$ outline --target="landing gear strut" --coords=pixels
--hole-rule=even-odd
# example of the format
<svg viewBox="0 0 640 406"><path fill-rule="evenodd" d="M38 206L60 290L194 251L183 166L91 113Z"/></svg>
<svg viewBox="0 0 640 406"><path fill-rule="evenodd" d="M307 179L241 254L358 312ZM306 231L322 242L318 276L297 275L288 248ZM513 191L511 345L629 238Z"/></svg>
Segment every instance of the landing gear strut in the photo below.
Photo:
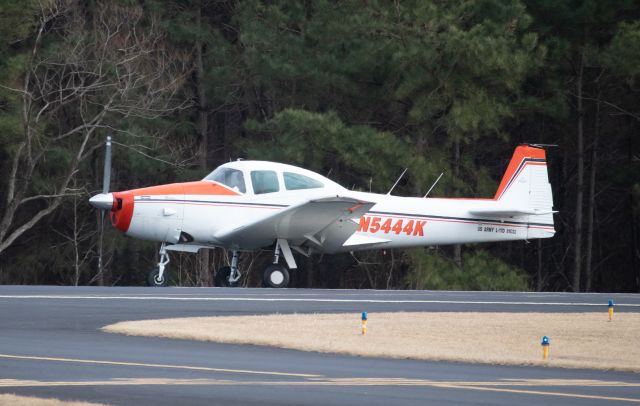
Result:
<svg viewBox="0 0 640 406"><path fill-rule="evenodd" d="M288 242L286 239L277 239L275 246L273 263L266 268L263 274L262 281L263 287L280 288L286 288L290 279L288 268L278 263L281 255L283 256L289 269L294 269L297 267ZM233 287L237 286L241 276L238 266L238 250L232 250L231 265L220 268L216 273L214 280L215 286L222 287Z"/></svg>
<svg viewBox="0 0 640 406"><path fill-rule="evenodd" d="M160 255L160 259L156 267L149 272L147 282L149 286L158 287L168 286L168 272L165 271L166 266L170 261L168 254L166 250L166 244L163 242L159 251Z"/></svg>
<svg viewBox="0 0 640 406"><path fill-rule="evenodd" d="M262 283L263 287L279 288L283 288L287 287L290 278L287 268L278 264L280 256L280 251L281 249L287 263L291 268L295 268L295 262L293 259L290 248L287 241L283 239L278 239L276 242L274 252L274 259L273 264L268 266L264 271Z"/></svg>
<svg viewBox="0 0 640 406"><path fill-rule="evenodd" d="M233 250L232 253L231 267L226 266L219 269L215 276L215 286L222 287L236 287L241 276L241 274L238 269L238 254L237 250Z"/></svg>

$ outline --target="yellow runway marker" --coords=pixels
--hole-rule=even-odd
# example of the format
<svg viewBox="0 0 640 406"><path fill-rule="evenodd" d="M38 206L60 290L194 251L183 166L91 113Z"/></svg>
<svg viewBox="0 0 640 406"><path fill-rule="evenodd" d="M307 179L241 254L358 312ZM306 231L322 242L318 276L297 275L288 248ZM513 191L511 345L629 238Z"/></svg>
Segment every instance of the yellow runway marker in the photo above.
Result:
<svg viewBox="0 0 640 406"><path fill-rule="evenodd" d="M301 377L307 378L314 377L321 377L321 375L278 372L270 371L243 370L205 367L177 365L128 362L113 361L93 360L64 358L29 356L24 356L5 354L0 354L0 358L11 359L37 360L42 361L64 362L75 363L128 366L158 368L175 369L189 370L211 372L234 373L260 375L278 376Z"/></svg>

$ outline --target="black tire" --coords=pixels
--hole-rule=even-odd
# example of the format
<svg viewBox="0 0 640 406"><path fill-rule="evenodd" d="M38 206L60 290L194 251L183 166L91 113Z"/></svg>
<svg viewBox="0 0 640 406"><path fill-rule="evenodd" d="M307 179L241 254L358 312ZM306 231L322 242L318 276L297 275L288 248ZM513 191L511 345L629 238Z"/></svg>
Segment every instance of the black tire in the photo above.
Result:
<svg viewBox="0 0 640 406"><path fill-rule="evenodd" d="M283 266L274 264L267 267L263 274L263 286L273 288L284 288L288 286L289 280L289 273L287 269Z"/></svg>
<svg viewBox="0 0 640 406"><path fill-rule="evenodd" d="M148 275L147 282L148 286L155 287L163 287L168 286L168 281L169 277L167 268L164 272L162 279L158 279L159 273L159 268L157 267L150 271Z"/></svg>
<svg viewBox="0 0 640 406"><path fill-rule="evenodd" d="M228 281L231 273L231 269L228 265L219 269L216 273L214 279L214 285L217 287L237 287L237 282L232 283Z"/></svg>

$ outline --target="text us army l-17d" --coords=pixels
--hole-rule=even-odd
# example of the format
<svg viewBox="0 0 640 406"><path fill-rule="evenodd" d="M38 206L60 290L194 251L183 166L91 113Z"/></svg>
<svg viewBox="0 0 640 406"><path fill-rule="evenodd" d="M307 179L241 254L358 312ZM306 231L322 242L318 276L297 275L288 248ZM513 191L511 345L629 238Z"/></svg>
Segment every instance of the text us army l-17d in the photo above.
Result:
<svg viewBox="0 0 640 406"><path fill-rule="evenodd" d="M262 249L274 250L273 263L264 270L263 285L269 287L287 287L290 269L296 268L293 251L306 256L317 253L334 253L364 250L494 241L527 240L552 237L555 233L553 217L553 199L548 177L545 151L538 146L520 145L516 149L494 197L489 199L400 197L390 195L351 191L316 173L294 166L266 161L237 161L223 164L201 181L160 185L118 192L108 192L110 162L105 163L105 189L89 200L92 205L108 212L113 226L132 237L161 242L160 263L149 275L149 284L159 286L165 285L169 251L196 252L201 249L221 248L231 251L231 264L216 271L215 281L217 286L235 286L242 275L238 267L238 252ZM110 160L110 141L107 141L107 160Z"/></svg>

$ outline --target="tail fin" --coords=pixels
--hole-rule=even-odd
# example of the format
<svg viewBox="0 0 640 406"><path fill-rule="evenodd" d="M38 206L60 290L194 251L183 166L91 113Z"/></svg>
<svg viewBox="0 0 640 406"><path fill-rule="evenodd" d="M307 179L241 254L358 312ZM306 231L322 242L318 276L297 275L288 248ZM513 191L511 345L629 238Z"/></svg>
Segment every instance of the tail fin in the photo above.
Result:
<svg viewBox="0 0 640 406"><path fill-rule="evenodd" d="M525 145L517 146L494 198L495 205L470 210L471 214L502 219L516 218L520 221L525 221L527 225L527 239L552 237L555 233L553 218L553 201L551 188L548 179L545 151L541 148Z"/></svg>
<svg viewBox="0 0 640 406"><path fill-rule="evenodd" d="M516 148L493 200L499 201L501 206L516 207L521 207L530 213L529 219L530 225L529 238L543 238L553 235L553 200L551 187L549 182L545 150L541 148L527 145L521 145Z"/></svg>
<svg viewBox="0 0 640 406"><path fill-rule="evenodd" d="M546 163L546 155L543 149L525 145L521 145L516 148L498 189L493 199L511 203L518 203L523 206L529 206L529 195L531 183L535 183L537 187L548 185L548 179ZM549 207L551 204L551 191L549 186Z"/></svg>

